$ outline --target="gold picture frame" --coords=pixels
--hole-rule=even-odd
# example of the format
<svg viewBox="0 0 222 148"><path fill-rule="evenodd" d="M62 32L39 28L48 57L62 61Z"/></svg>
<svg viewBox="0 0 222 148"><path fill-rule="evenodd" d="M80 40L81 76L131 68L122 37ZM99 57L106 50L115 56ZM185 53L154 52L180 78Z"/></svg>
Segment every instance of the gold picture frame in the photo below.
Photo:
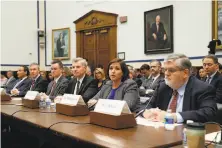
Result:
<svg viewBox="0 0 222 148"><path fill-rule="evenodd" d="M218 39L222 41L222 1L214 0L212 2L212 40L215 39L217 40ZM222 45L218 46L217 44L216 46L216 50L222 50Z"/></svg>
<svg viewBox="0 0 222 148"><path fill-rule="evenodd" d="M52 57L53 61L54 59L65 60L69 60L70 58L70 28L60 28L58 29L52 29Z"/></svg>

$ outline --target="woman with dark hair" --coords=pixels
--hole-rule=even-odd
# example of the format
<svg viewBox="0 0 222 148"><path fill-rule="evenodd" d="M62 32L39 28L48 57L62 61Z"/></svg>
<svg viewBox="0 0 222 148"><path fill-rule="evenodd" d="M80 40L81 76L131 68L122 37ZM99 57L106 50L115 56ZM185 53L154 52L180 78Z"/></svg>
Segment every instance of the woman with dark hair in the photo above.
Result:
<svg viewBox="0 0 222 148"><path fill-rule="evenodd" d="M130 79L129 78L129 72L128 68L125 63L125 62L120 59L114 59L109 63L108 68L108 77L111 79L105 83L107 84L104 84L99 92L90 100L89 99L88 105L91 106L95 104L99 98L105 99L120 100L125 100L132 112L135 108L136 104L139 99L138 88L136 82Z"/></svg>

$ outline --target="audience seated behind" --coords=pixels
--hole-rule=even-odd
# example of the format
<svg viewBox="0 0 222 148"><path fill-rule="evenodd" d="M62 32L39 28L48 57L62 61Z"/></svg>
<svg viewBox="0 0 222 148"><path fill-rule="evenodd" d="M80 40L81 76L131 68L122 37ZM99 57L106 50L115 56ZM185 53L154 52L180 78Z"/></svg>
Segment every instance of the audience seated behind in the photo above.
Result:
<svg viewBox="0 0 222 148"><path fill-rule="evenodd" d="M161 74L161 62L157 61L158 60L154 60L150 62L151 71L150 78L145 80L139 90L139 92L140 96L144 96L151 97L153 94L153 92L159 84L160 82L164 81L164 77Z"/></svg>
<svg viewBox="0 0 222 148"><path fill-rule="evenodd" d="M102 87L107 81L106 79L104 70L100 68L96 68L94 72L94 78L97 82L98 84L98 91L100 91Z"/></svg>
<svg viewBox="0 0 222 148"><path fill-rule="evenodd" d="M110 81L107 81L106 84L104 84L99 92L93 98L89 100L88 105L91 106L96 103L99 98L105 99L124 100L125 100L132 112L135 108L136 104L139 99L138 88L136 82L130 79L129 78L129 71L125 63L125 62L120 59L114 59L109 63L108 68L109 72L108 75L110 79Z"/></svg>
<svg viewBox="0 0 222 148"><path fill-rule="evenodd" d="M16 79L14 78L13 71L9 71L11 70L7 71L7 75L6 73L8 79L6 83L5 84L4 88L6 89L6 92L8 92L12 89L16 82Z"/></svg>
<svg viewBox="0 0 222 148"><path fill-rule="evenodd" d="M202 61L203 61L203 67L205 71L207 74L206 82L210 84L215 87L216 91L216 102L222 104L222 75L218 72L219 68L219 64L218 59L215 55L207 55L209 56L205 56Z"/></svg>
<svg viewBox="0 0 222 148"><path fill-rule="evenodd" d="M217 112L217 108L215 100L216 95L215 90L212 86L204 82L197 79L196 77L190 76L191 64L190 60L186 56L182 54L176 54L168 56L164 63L165 77L165 82L160 83L160 87L155 91L154 96L149 107L148 108L152 107L152 109L146 110L143 114L144 117L155 121L163 121L166 114L166 109L171 109L173 113L174 121L179 123L184 122L188 120L192 120L198 122L204 122L211 121L215 116Z"/></svg>

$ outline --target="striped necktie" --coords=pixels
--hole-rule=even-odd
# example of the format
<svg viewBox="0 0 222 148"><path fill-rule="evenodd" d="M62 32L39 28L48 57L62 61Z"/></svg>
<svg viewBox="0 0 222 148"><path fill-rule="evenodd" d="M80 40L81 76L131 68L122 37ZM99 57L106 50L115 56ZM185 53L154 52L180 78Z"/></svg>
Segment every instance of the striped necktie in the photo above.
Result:
<svg viewBox="0 0 222 148"><path fill-rule="evenodd" d="M170 110L171 108L173 114L174 113L176 112L177 104L178 93L177 90L174 90L172 94L172 98L169 108Z"/></svg>
<svg viewBox="0 0 222 148"><path fill-rule="evenodd" d="M206 81L209 85L210 83L211 77L207 77Z"/></svg>

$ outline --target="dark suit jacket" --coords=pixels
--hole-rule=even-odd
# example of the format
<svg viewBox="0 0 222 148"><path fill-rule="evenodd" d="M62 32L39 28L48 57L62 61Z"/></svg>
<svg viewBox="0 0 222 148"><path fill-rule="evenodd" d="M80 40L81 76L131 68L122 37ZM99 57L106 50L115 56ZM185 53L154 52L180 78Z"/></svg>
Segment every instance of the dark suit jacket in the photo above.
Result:
<svg viewBox="0 0 222 148"><path fill-rule="evenodd" d="M146 89L152 89L155 90L159 84L159 83L164 81L164 78L161 74L151 85L150 82L152 79L148 79L145 84L144 82L143 85L143 86L145 89L139 89L139 92L140 96L145 96L146 94L145 95ZM147 96L151 97L153 94L154 93L151 93Z"/></svg>
<svg viewBox="0 0 222 148"><path fill-rule="evenodd" d="M216 102L218 103L222 103L222 76L218 71L214 76L210 84L214 86L216 90Z"/></svg>
<svg viewBox="0 0 222 148"><path fill-rule="evenodd" d="M181 115L184 120L184 121L189 120L191 120L199 122L206 122L212 120L212 118L216 115L217 109L216 103L215 100L215 89L210 85L197 79L197 78L191 76L186 86L184 95L182 112L180 112ZM163 82L164 83L161 83L159 88L155 91L153 100L151 102L152 107L158 107L162 110L167 110L170 99L171 99L173 90Z"/></svg>
<svg viewBox="0 0 222 148"><path fill-rule="evenodd" d="M16 96L23 97L25 96L27 92L30 88L32 82L31 79L29 79L28 77L20 83L16 88L17 90L18 88L19 93L20 94ZM17 82L16 81L15 86L19 81L18 79Z"/></svg>
<svg viewBox="0 0 222 148"><path fill-rule="evenodd" d="M86 75L84 78L80 87L78 95L81 95L85 102L87 103L89 99L90 99L94 96L95 96L98 91L98 85L97 81L93 79ZM77 79L76 78L72 78L74 79L70 80L68 87L65 92L65 93L74 94L75 86L77 82Z"/></svg>
<svg viewBox="0 0 222 148"><path fill-rule="evenodd" d="M61 76L57 82L55 87L51 94L50 94L54 81L51 81L48 86L46 94L47 95L51 95L49 97L51 98L49 99L54 99L55 97L60 95L62 96L65 92L65 91L68 86L69 81L63 76Z"/></svg>
<svg viewBox="0 0 222 148"><path fill-rule="evenodd" d="M44 92L45 93L47 91L48 81L43 79L40 75L35 82L33 87L31 87L32 92L33 91Z"/></svg>
<svg viewBox="0 0 222 148"><path fill-rule="evenodd" d="M7 93L8 93L12 90L16 83L17 82L15 78L13 76L10 80L9 78L8 81L6 83L5 88Z"/></svg>
<svg viewBox="0 0 222 148"><path fill-rule="evenodd" d="M164 34L166 34L166 31L165 31L163 23L160 22L159 25L159 30L157 33L157 27L156 23L153 23L151 27L151 29L152 35L153 33L157 35L157 40L163 40Z"/></svg>

